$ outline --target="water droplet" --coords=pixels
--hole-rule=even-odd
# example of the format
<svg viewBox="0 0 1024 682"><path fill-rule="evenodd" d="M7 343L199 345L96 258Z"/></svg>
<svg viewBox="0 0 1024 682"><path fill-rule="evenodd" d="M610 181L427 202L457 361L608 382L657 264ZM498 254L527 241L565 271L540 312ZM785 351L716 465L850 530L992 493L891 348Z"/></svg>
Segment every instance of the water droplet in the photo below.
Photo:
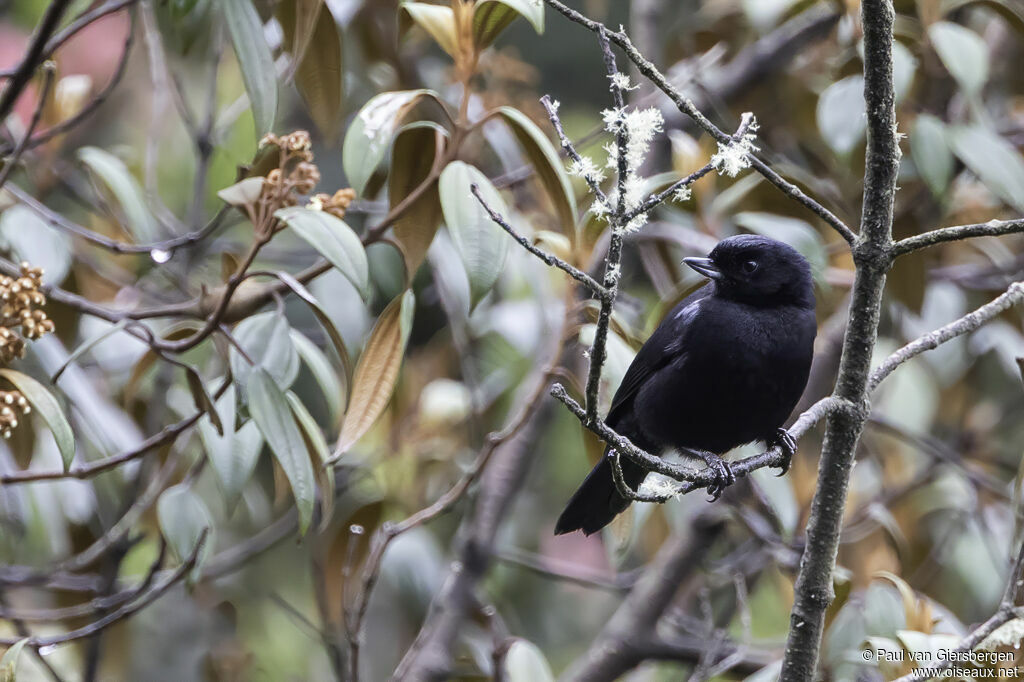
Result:
<svg viewBox="0 0 1024 682"><path fill-rule="evenodd" d="M352 524L349 529L353 535L362 535L365 529L362 525L356 524Z"/></svg>
<svg viewBox="0 0 1024 682"><path fill-rule="evenodd" d="M171 252L166 250L158 249L151 249L150 255L153 261L159 264L166 263L171 257Z"/></svg>
<svg viewBox="0 0 1024 682"><path fill-rule="evenodd" d="M38 650L38 654L41 656L47 656L53 653L59 648L58 645L47 645L41 646Z"/></svg>

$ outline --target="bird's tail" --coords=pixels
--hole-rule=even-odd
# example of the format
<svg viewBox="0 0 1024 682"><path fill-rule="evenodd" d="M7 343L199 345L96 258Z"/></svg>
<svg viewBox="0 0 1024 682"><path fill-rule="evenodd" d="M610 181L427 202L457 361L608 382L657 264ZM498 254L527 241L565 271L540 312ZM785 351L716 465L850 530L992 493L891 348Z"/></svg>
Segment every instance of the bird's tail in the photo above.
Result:
<svg viewBox="0 0 1024 682"><path fill-rule="evenodd" d="M591 535L610 523L616 515L623 512L631 502L618 492L613 476L612 461L607 448L605 454L575 492L556 523L555 534L560 535L581 529L586 535ZM624 481L634 491L643 481L647 473L643 468L625 457L619 457Z"/></svg>

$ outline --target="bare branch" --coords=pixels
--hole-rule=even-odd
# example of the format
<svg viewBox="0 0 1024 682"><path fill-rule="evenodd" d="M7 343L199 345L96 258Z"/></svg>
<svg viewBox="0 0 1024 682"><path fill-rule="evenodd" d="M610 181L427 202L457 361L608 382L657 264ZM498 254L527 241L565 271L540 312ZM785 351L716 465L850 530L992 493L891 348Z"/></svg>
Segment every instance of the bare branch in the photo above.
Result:
<svg viewBox="0 0 1024 682"><path fill-rule="evenodd" d="M537 247L524 236L519 233L483 199L476 184L471 184L471 192L486 211L492 220L503 229L524 248L549 266L559 268L588 288L597 298L602 299L608 295L604 287L587 274L561 259Z"/></svg>
<svg viewBox="0 0 1024 682"><path fill-rule="evenodd" d="M890 355L872 372L868 382L867 390L872 391L890 374L899 366L909 360L948 341L974 331L1006 310L1024 300L1024 282L1015 282L1003 294L968 314L907 344Z"/></svg>
<svg viewBox="0 0 1024 682"><path fill-rule="evenodd" d="M1024 232L1024 218L1006 221L992 220L985 223L963 225L941 228L895 242L892 247L891 253L894 258L935 245L952 241L959 241L971 238L986 236L1000 236Z"/></svg>

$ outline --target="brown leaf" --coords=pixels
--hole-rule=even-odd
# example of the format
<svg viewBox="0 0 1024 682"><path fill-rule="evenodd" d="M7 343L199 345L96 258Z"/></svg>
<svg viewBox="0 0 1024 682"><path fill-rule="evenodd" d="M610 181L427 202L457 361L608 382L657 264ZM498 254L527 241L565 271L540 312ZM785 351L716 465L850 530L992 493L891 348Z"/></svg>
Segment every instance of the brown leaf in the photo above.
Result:
<svg viewBox="0 0 1024 682"><path fill-rule="evenodd" d="M381 314L361 355L354 373L349 409L345 416L338 442L331 460L336 461L371 428L386 406L394 390L411 326L415 303L415 299L411 290L407 290L400 296L391 301Z"/></svg>
<svg viewBox="0 0 1024 682"><path fill-rule="evenodd" d="M390 209L394 208L429 176L437 154L443 150L446 140L444 131L432 124L422 123L408 126L399 133L394 142L389 182ZM411 281L423 260L441 222L441 209L436 179L429 187L403 214L394 227L395 236L402 251L405 261L407 281Z"/></svg>

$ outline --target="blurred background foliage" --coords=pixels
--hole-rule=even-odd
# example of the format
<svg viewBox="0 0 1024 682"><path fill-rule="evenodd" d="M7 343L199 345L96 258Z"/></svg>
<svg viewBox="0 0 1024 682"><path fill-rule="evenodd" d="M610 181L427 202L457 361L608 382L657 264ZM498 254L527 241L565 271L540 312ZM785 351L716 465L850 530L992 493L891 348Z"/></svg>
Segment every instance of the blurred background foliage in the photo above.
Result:
<svg viewBox="0 0 1024 682"><path fill-rule="evenodd" d="M567 278L522 250L443 179L384 238L325 245L324 227L301 212L257 254L253 269L300 273L322 256L336 266L308 282L307 301L284 290L244 320L230 320L234 338L262 366L267 390L254 399L249 364L219 336L178 356L197 376L151 352L139 337L51 296L47 309L57 333L32 344L18 368L44 382L72 359L52 388L65 408L77 439L76 467L114 457L189 414L219 388L231 366L236 386L215 399L227 437L207 417L164 446L94 478L20 483L17 473L62 469L56 443L41 420L17 430L0 449L0 545L3 635L60 634L95 619L103 610L55 620L45 616L140 581L168 542L164 571L187 558L203 528L212 531L190 579L101 637L39 651L63 679L334 679L344 647L342 604L351 605L373 534L436 501L472 467L488 432L502 429L546 363L560 363L579 392L596 308L573 297ZM0 234L6 259L45 267L45 283L119 311L204 299L243 261L255 238L250 199L217 194L245 177L263 177L261 136L310 129L321 193L352 187L357 195L343 216L350 236L366 238L429 172L436 152L487 177L514 227L585 270L600 265L607 236L586 210L583 182L565 175L539 96L550 93L579 151L603 160L600 111L611 104L598 46L590 33L527 0L490 47L468 60L435 11L385 0L330 0L320 3L169 0L134 4L91 23L55 52L56 76L38 130L60 124L100 97L97 109L79 125L29 150L0 198ZM855 469L822 662L829 680L892 678L910 668L862 660L864 648L914 650L947 645L997 607L1013 547L1019 547L1024 417L1022 312L1012 309L995 322L908 363L880 388ZM862 191L864 128L858 3L799 0L585 0L575 6L611 26L625 25L638 47L725 129L751 110L761 123L758 144L773 167L854 225ZM602 449L571 415L546 397L524 435L530 467L501 523L479 600L497 616L469 618L459 634L457 669L467 679L494 677L497 664L515 680L539 680L583 654L661 541L709 510L700 493L657 506L635 505L599 537L551 535L557 513ZM946 225L1020 216L1024 207L1024 7L1016 0L897 0L895 57L899 130L905 135L894 231L897 239ZM700 282L680 262L746 230L788 241L813 262L820 331L804 407L832 391L852 274L849 250L834 232L751 173L731 178L712 173L694 184L692 200L661 207L628 242L602 395L610 397L633 354L668 309ZM710 639L713 627L776 659L786 636L794 575L815 480L820 433L811 432L784 478L760 470L714 505L727 523L678 597L676 627ZM901 258L889 278L878 357L988 301L1024 273L1024 240L1010 237L945 245ZM385 554L366 615L363 678L385 680L410 646L455 557L457 529L472 512L476 484L444 514L395 538ZM641 79L630 104L663 107L666 123L643 169L655 185L705 165L716 146ZM17 65L48 2L17 0L0 5L0 70ZM113 240L147 244L202 229L220 210L223 218L210 236L180 248L119 255L60 226L55 214ZM34 80L5 124L14 140L28 127L42 84ZM77 571L55 571L119 524L116 546ZM644 663L629 680L680 680L690 663ZM171 340L192 334L209 307L186 328L172 318L145 322L154 335ZM446 117L463 107L470 121L501 106L512 109L463 134ZM778 668L747 665L725 673L722 679L774 679ZM17 679L50 679L37 658L22 653ZM340 435L346 446L330 477L320 463ZM16 571L35 568L49 577L40 585L18 583ZM497 633L518 638L507 656L492 654ZM288 424L268 436L266 421L281 409ZM13 187L45 204L45 214L10 193ZM76 0L68 18L94 6Z"/></svg>

